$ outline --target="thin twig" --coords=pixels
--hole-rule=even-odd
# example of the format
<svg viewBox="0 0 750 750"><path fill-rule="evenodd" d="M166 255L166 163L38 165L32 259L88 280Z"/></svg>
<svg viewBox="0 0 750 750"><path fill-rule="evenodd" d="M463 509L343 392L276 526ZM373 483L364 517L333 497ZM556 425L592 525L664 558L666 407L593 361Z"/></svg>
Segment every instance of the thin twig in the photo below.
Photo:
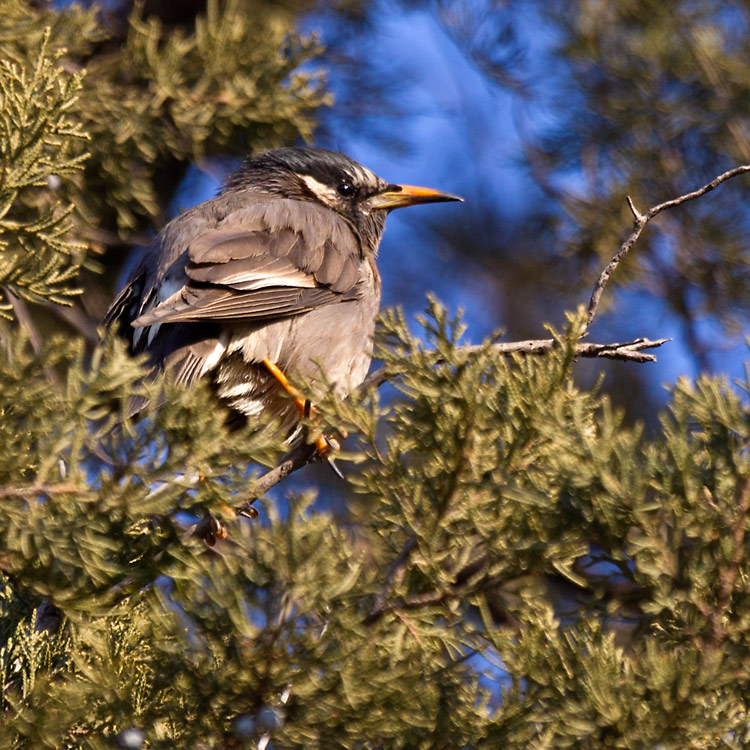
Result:
<svg viewBox="0 0 750 750"><path fill-rule="evenodd" d="M44 340L33 320L25 302L21 297L8 287L3 287L6 295L10 301L15 315L20 325L25 329L28 334L31 345L36 355L41 353L44 347ZM44 366L43 370L48 381L51 385L60 388L60 380L52 367Z"/></svg>
<svg viewBox="0 0 750 750"><path fill-rule="evenodd" d="M447 600L463 597L467 590L459 589L449 591L431 592L384 604L379 613L379 615L397 610L404 610L417 609L428 606L442 603Z"/></svg>
<svg viewBox="0 0 750 750"><path fill-rule="evenodd" d="M388 569L385 580L381 589L375 599L368 615L365 621L366 624L371 624L378 620L384 611L385 604L393 586L394 580L404 567L417 543L417 538L416 534L412 533L404 545L397 557L393 560Z"/></svg>
<svg viewBox="0 0 750 750"><path fill-rule="evenodd" d="M627 342L616 342L603 344L595 343L577 343L574 349L574 356L585 358L606 358L639 362L656 361L655 355L642 351L646 349L658 348L671 339L652 340L645 338L640 338ZM557 342L552 339L543 339L514 342L499 343L492 346L492 352L508 355L516 353L545 354L557 347ZM462 347L462 351L470 353L481 351L481 346Z"/></svg>
<svg viewBox="0 0 750 750"><path fill-rule="evenodd" d="M79 307L74 305L69 307L56 304L47 300L42 300L40 305L62 319L79 333L90 343L96 345L100 343L101 339L94 321Z"/></svg>
<svg viewBox="0 0 750 750"><path fill-rule="evenodd" d="M284 479L290 474L308 464L313 460L317 450L316 445L302 442L285 455L275 467L258 477L252 484L252 495L234 509L237 514L244 514L253 506L257 499L261 497L270 489Z"/></svg>
<svg viewBox="0 0 750 750"><path fill-rule="evenodd" d="M633 246L649 221L662 212L698 198L713 190L724 182L738 175L750 172L750 165L741 165L714 178L711 182L696 190L652 207L645 214L641 214L635 207L631 198L627 197L628 204L634 216L634 224L631 232L622 244L620 248L600 274L592 292L588 307L584 333L588 331L596 315L603 291L611 275Z"/></svg>
<svg viewBox="0 0 750 750"><path fill-rule="evenodd" d="M85 229L83 237L88 241L98 243L112 247L127 246L129 247L135 245L144 247L149 245L154 238L148 234L143 232L134 232L129 234L127 238L121 237L118 233L110 231L100 227L89 226Z"/></svg>
<svg viewBox="0 0 750 750"><path fill-rule="evenodd" d="M92 490L70 483L57 484L59 485L40 484L25 486L16 486L0 487L0 499L15 498L33 499L41 495L46 495L50 496L66 494L71 494L83 496L90 496L95 494Z"/></svg>

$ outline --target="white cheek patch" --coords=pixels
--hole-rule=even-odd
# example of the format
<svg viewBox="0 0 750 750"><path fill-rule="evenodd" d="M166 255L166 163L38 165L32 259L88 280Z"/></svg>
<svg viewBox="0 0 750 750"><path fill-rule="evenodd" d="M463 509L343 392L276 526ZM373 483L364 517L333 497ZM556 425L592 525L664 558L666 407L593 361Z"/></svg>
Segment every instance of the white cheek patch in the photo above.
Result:
<svg viewBox="0 0 750 750"><path fill-rule="evenodd" d="M340 199L335 189L317 180L309 175L300 175L302 180L311 192L312 192L322 201L330 205L340 205Z"/></svg>

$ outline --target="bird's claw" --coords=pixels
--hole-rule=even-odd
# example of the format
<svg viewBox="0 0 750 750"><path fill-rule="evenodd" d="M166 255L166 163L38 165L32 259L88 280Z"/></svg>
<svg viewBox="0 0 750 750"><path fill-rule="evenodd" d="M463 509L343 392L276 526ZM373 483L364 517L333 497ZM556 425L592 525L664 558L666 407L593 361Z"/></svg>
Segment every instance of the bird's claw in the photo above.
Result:
<svg viewBox="0 0 750 750"><path fill-rule="evenodd" d="M328 464L331 469L340 479L344 480L345 478L343 474L336 464L334 458L331 456L327 456L326 460Z"/></svg>
<svg viewBox="0 0 750 750"><path fill-rule="evenodd" d="M336 464L332 452L340 450L340 443L334 438L321 435L315 440L317 455L320 460L325 460L333 471L339 478L344 479L344 476Z"/></svg>

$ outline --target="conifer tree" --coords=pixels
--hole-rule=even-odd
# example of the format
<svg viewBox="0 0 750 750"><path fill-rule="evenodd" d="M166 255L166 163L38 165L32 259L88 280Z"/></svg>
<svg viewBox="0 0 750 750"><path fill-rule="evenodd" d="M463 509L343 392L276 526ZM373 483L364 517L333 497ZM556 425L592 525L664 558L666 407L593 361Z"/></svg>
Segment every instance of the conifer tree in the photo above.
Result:
<svg viewBox="0 0 750 750"><path fill-rule="evenodd" d="M676 382L656 435L628 425L599 389L580 390L571 379L579 357L611 357L644 363L661 342L589 343L585 337L609 277L602 275L589 308L569 312L565 329L534 342L464 344L461 320L430 299L417 336L399 311L383 312L375 348L381 367L354 398L320 404L322 425L351 432L346 478L353 494L346 522L316 503L316 489L263 496L282 474L276 463L285 446L271 424L230 432L208 389L144 382L144 363L131 359L114 337L92 347L74 319L48 315L77 295L98 269L97 250L110 252L163 215L167 191L189 162L207 153L233 154L311 134L317 111L329 102L314 65L317 43L295 34L292 18L263 3L211 2L190 26L161 24L136 7L124 29L109 28L99 11L13 0L0 16L0 313L0 748L478 748L741 748L749 745L750 625L748 511L750 507L750 378L738 386L716 376ZM628 253L656 211L632 206L636 224L622 246ZM126 417L130 397L158 393L138 423ZM395 398L381 401L376 385L389 380Z"/></svg>

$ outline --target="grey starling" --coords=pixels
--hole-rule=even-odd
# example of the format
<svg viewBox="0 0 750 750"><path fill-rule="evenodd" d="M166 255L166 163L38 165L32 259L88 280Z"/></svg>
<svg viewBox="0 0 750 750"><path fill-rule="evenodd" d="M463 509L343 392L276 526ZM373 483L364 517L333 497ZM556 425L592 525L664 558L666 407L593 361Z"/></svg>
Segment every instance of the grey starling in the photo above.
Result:
<svg viewBox="0 0 750 750"><path fill-rule="evenodd" d="M382 292L376 257L386 216L391 209L422 203L462 200L456 196L430 189L388 183L343 154L317 148L279 148L264 153L246 163L230 177L218 196L190 209L167 224L155 238L106 314L105 325L118 325L134 353L148 352L154 370L170 370L178 383L188 386L201 377L209 377L218 396L237 412L251 419L263 413L279 420L282 429L292 433L309 402L291 384L297 378L307 383L328 382L340 398L362 383L369 369L372 334Z"/></svg>

